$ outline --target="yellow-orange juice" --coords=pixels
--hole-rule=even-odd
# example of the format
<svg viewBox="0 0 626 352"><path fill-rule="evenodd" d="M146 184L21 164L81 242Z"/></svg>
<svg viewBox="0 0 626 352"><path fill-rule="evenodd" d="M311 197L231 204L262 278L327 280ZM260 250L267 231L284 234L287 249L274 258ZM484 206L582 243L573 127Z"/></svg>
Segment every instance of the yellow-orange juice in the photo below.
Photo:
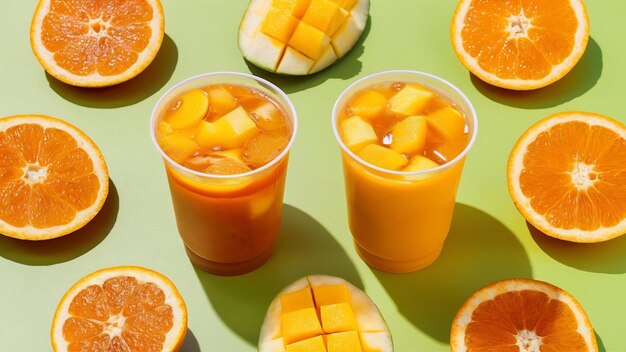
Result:
<svg viewBox="0 0 626 352"><path fill-rule="evenodd" d="M408 71L389 71L367 77L353 84L339 97L333 112L333 129L342 149L342 153L349 223L357 251L363 260L374 268L389 272L408 272L420 269L432 263L439 255L450 227L457 190L466 154L475 139L477 123L473 107L460 91L445 81L427 74Z"/></svg>
<svg viewBox="0 0 626 352"><path fill-rule="evenodd" d="M286 95L270 83L254 76L235 73L216 73L198 76L183 82L166 93L155 107L151 125L153 138L164 159L177 225L188 255L192 262L204 270L221 275L236 275L254 270L270 257L280 228L282 205L289 151L297 125L295 112Z"/></svg>

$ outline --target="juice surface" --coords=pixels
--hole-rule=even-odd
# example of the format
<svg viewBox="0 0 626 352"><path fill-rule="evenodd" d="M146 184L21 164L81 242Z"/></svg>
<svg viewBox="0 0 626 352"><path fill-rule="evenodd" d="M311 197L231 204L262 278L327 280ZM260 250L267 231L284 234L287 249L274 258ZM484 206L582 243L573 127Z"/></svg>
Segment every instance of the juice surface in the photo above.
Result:
<svg viewBox="0 0 626 352"><path fill-rule="evenodd" d="M342 151L348 210L348 218L357 251L364 261L374 268L389 272L408 272L418 270L432 263L439 255L450 227L457 190L464 162L464 158L442 169L427 171L451 161L462 152L469 142L470 134L463 111L443 93L414 83L390 82L385 84L373 86L357 92L349 98L339 112L337 124L343 142L353 154ZM394 108L392 101L407 85L415 89L414 96L399 105L396 97ZM417 122L408 126L409 133L399 130L396 126L406 120ZM405 171L408 173L389 173L369 166L362 161L383 169L393 171ZM399 146L392 140L399 135L402 140ZM435 121L429 121L429 117L435 116ZM423 100L416 103L412 98ZM376 151L368 154L367 149Z"/></svg>
<svg viewBox="0 0 626 352"><path fill-rule="evenodd" d="M220 175L241 174L260 168L275 159L288 145L292 132L292 126L283 109L274 99L260 91L250 87L228 84L207 86L183 92L170 103L158 124L156 133L157 141L165 153L177 163L189 169L203 173Z"/></svg>
<svg viewBox="0 0 626 352"><path fill-rule="evenodd" d="M176 164L165 163L178 229L192 262L208 272L224 275L236 275L251 271L265 262L273 251L275 240L280 228L282 204L288 157L284 156L270 167L251 173L273 161L287 148L292 135L292 124L284 109L271 97L251 87L227 84L219 84L188 90L173 99L157 123L156 130L157 141L162 149Z"/></svg>

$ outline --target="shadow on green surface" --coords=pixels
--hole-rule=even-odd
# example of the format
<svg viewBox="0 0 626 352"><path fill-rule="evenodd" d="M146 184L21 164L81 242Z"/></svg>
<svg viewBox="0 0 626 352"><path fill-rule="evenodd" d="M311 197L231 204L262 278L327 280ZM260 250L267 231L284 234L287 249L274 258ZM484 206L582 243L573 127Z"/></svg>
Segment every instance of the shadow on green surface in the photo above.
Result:
<svg viewBox="0 0 626 352"><path fill-rule="evenodd" d="M263 70L247 60L245 61L249 68L252 74L264 78L278 86L287 93L293 93L317 86L329 79L335 78L346 80L356 76L361 72L363 64L359 59L365 51L364 42L370 32L371 24L371 19L368 15L368 20L361 36L354 46L346 55L324 70L308 76L304 80L302 76L292 76L276 74Z"/></svg>
<svg viewBox="0 0 626 352"><path fill-rule="evenodd" d="M457 311L468 297L483 286L499 280L511 278L532 278L532 268L524 248L512 232L496 219L480 210L467 205L457 203L455 209L450 232L440 257L430 266L417 272L406 274L389 274L373 270L377 277L395 303L400 313L419 329L440 342L448 343L452 321Z"/></svg>
<svg viewBox="0 0 626 352"><path fill-rule="evenodd" d="M547 254L554 259L565 265L589 272L616 274L621 274L626 273L626 239L626 235L605 242L595 243L577 243L565 241L548 236L527 222L527 226L532 237L539 247Z"/></svg>
<svg viewBox="0 0 626 352"><path fill-rule="evenodd" d="M601 338L599 334L595 331L594 331L598 347L599 352L607 352L606 347L605 347Z"/></svg>
<svg viewBox="0 0 626 352"><path fill-rule="evenodd" d="M594 87L597 82L600 78L602 73L603 63L602 51L598 44L594 39L590 37L586 50L578 64L566 75L556 82L546 87L537 90L525 91L514 91L496 87L484 82L473 74L470 74L472 83L478 91L488 98L494 101L502 104L519 108L530 109L539 109L558 106L575 98L582 95Z"/></svg>
<svg viewBox="0 0 626 352"><path fill-rule="evenodd" d="M325 228L309 215L292 206L284 204L282 226L275 251L270 260L254 272L245 275L233 277L223 277L212 275L194 267L197 275L214 309L221 319L231 330L254 346L258 343L259 334L267 308L279 291L294 281L308 274L327 274L344 278L356 286L363 288L362 282L354 266L343 249Z"/></svg>
<svg viewBox="0 0 626 352"><path fill-rule="evenodd" d="M104 240L115 224L119 208L119 197L114 183L110 179L108 196L103 206L97 215L87 224L82 228L70 234L54 239L39 241L29 241L0 236L0 256L12 261L31 266L50 265L66 262L74 259L88 252Z"/></svg>
<svg viewBox="0 0 626 352"><path fill-rule="evenodd" d="M46 73L46 77L49 82L50 87L59 95L68 101L82 106L94 108L115 108L133 105L142 101L149 97L161 89L170 79L175 69L178 59L178 50L176 45L172 39L166 34L164 37L161 47L154 60L144 71L134 78L126 82L109 87L97 88L84 88L71 86L60 81Z"/></svg>
<svg viewBox="0 0 626 352"><path fill-rule="evenodd" d="M201 352L200 348L199 343L196 338L191 329L187 329L187 331L185 339L180 349L180 352Z"/></svg>

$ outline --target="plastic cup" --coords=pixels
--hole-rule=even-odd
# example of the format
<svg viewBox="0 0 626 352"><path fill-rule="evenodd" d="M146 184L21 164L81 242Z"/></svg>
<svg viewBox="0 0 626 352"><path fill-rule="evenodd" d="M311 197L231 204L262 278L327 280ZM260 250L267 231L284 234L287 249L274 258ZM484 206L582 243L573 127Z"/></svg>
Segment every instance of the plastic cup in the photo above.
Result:
<svg viewBox="0 0 626 352"><path fill-rule="evenodd" d="M466 156L476 139L477 119L473 106L464 94L457 88L441 78L425 73L413 71L385 71L365 77L350 85L339 97L334 106L332 117L332 125L335 136L341 148L349 225L358 254L369 266L382 271L394 273L412 272L423 268L435 261L441 252L451 224L457 190ZM387 82L399 82L416 83L430 88L446 96L464 113L470 136L468 144L458 156L446 163L430 170L415 172L404 172L387 170L365 162L347 148L339 134L337 120L347 101L357 92L370 86L382 84Z"/></svg>
<svg viewBox="0 0 626 352"><path fill-rule="evenodd" d="M289 151L293 143L297 128L297 115L292 103L283 91L269 81L248 74L231 72L217 72L194 76L172 87L159 99L152 113L150 131L155 146L164 160L177 226L188 256L193 264L208 272L220 275L240 275L256 269L269 259L274 249L277 235L280 229L284 189ZM156 140L156 128L166 108L181 92L214 84L231 84L251 87L265 94L281 105L291 125L292 134L287 147L273 160L262 167L243 174L231 175L214 175L195 171L178 164L165 154Z"/></svg>

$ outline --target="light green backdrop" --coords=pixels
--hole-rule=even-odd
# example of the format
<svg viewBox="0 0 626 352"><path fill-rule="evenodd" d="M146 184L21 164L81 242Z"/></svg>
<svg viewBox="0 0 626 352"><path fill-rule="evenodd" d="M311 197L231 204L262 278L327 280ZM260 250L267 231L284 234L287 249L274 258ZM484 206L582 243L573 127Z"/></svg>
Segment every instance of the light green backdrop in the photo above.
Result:
<svg viewBox="0 0 626 352"><path fill-rule="evenodd" d="M97 90L77 89L59 82L44 73L29 46L29 27L36 1L3 1L0 13L0 116L38 112L62 118L84 130L100 146L110 169L112 191L101 213L86 228L64 238L36 244L0 237L0 351L50 351L49 330L56 304L66 290L81 277L100 268L119 265L144 265L170 277L183 294L189 309L189 332L183 351L255 351L259 328L270 299L285 285L303 275L313 273L337 274L364 288L380 308L391 329L397 351L448 351L449 327L455 311L472 292L493 281L513 277L530 277L551 282L574 294L587 310L603 351L626 351L623 318L626 314L626 237L595 245L569 244L530 231L510 200L506 187L505 167L509 151L519 135L534 122L547 115L563 110L582 110L598 112L626 122L624 91L626 52L624 44L626 0L587 0L592 39L579 65L562 80L538 92L510 92L493 88L472 77L457 60L450 45L449 26L456 2L452 0L373 0L368 25L361 41L346 58L320 74L301 78L288 78L268 74L246 64L236 45L237 28L247 2L243 0L165 0L166 36L160 52L153 64L137 78L120 86ZM291 96L300 117L300 130L292 153L285 197L284 223L275 254L265 266L250 275L229 278L213 276L194 269L186 257L176 229L162 163L151 143L147 125L152 107L162 92L184 78L210 71L252 72L275 82ZM347 227L339 151L330 128L330 112L335 99L348 84L365 75L389 69L419 69L443 77L462 89L475 105L479 118L479 137L467 160L451 231L440 259L425 270L409 275L390 275L371 270L356 256Z"/></svg>

